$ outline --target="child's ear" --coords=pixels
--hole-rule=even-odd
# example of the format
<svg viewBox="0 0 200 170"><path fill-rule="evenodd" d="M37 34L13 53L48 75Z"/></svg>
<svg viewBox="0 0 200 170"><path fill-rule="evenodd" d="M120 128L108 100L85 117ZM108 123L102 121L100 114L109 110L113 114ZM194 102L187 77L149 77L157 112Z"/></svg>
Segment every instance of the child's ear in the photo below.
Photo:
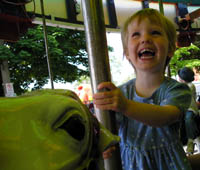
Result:
<svg viewBox="0 0 200 170"><path fill-rule="evenodd" d="M125 55L126 59L129 61L130 60L128 55Z"/></svg>
<svg viewBox="0 0 200 170"><path fill-rule="evenodd" d="M128 50L126 50L125 52L124 50L124 55L128 61L130 60L128 52Z"/></svg>

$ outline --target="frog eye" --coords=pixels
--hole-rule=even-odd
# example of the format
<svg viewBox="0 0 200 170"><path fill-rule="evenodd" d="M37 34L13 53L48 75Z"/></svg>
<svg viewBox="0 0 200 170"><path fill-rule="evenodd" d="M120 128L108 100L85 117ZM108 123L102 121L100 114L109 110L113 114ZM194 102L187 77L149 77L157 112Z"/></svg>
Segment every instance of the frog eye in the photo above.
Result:
<svg viewBox="0 0 200 170"><path fill-rule="evenodd" d="M71 117L67 120L60 126L58 127L64 130L70 135L77 140L80 141L84 138L85 134L85 127L80 117L74 116Z"/></svg>

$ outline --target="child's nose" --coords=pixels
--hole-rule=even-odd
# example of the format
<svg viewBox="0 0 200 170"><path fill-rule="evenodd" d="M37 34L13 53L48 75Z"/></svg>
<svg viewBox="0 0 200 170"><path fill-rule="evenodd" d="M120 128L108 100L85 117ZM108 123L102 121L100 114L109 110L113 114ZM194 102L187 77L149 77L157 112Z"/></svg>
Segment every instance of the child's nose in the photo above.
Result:
<svg viewBox="0 0 200 170"><path fill-rule="evenodd" d="M145 33L145 35L144 33L141 39L142 43L150 43L151 41L151 36L149 34Z"/></svg>

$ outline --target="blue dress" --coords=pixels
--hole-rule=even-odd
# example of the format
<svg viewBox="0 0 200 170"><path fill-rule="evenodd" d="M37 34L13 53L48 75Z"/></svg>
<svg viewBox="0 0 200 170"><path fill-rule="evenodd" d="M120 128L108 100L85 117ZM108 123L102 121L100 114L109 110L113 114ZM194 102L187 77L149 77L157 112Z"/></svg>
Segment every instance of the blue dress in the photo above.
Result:
<svg viewBox="0 0 200 170"><path fill-rule="evenodd" d="M187 159L182 145L180 141L179 136L180 121L173 123L168 126L165 126L158 128L145 125L142 123L132 119L128 118L121 113L117 113L116 118L119 124L119 136L121 137L120 148L121 153L122 165L124 170L191 170L191 167ZM161 85L149 98L144 98L137 95L134 89L134 85L135 79L131 80L125 84L119 87L123 93L127 98L138 102L145 103L160 105L173 105L178 107L181 111L185 113L190 104L191 98L191 94L189 89L187 85L179 83L177 81L170 78L165 78L164 82Z"/></svg>

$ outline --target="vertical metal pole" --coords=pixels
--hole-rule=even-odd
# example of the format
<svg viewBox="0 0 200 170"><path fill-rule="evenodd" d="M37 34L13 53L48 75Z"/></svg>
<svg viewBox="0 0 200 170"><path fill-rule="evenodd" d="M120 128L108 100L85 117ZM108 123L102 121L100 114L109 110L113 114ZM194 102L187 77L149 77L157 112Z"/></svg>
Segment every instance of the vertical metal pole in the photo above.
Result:
<svg viewBox="0 0 200 170"><path fill-rule="evenodd" d="M49 76L51 85L51 89L54 89L53 78L51 68L49 55L48 44L47 34L46 27L46 23L45 16L44 7L43 0L40 0L41 7L41 11L43 23L43 29L44 33L45 47L47 60L48 70Z"/></svg>
<svg viewBox="0 0 200 170"><path fill-rule="evenodd" d="M108 52L106 36L105 24L104 17L102 0L82 0L82 4L85 30L87 45L87 49L89 57L90 72L92 83L92 88L94 93L98 92L98 91L97 87L99 83L107 81L111 81L110 67L109 64ZM117 134L117 132L115 120L115 114L108 111L102 111L98 109L95 108L95 112L99 121L108 129L113 133ZM105 169L108 170L120 170L122 169L119 148L119 144L116 151L115 151L110 159L104 161Z"/></svg>
<svg viewBox="0 0 200 170"><path fill-rule="evenodd" d="M164 16L164 11L163 4L162 0L159 0L159 6L160 14L161 12Z"/></svg>
<svg viewBox="0 0 200 170"><path fill-rule="evenodd" d="M159 0L159 6L160 14L161 12L164 16L164 11L163 4L162 0ZM171 77L170 66L168 65L166 69L167 75L169 77Z"/></svg>

